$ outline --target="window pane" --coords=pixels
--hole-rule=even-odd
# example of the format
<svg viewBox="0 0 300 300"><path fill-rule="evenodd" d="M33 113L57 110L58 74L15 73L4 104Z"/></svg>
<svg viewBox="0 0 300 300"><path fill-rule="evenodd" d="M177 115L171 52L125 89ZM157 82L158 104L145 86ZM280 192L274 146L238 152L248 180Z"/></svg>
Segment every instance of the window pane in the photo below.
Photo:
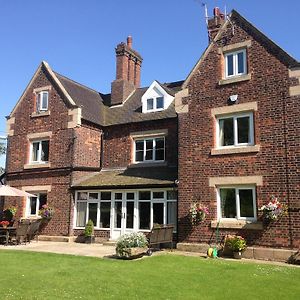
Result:
<svg viewBox="0 0 300 300"><path fill-rule="evenodd" d="M101 200L111 200L111 192L101 192Z"/></svg>
<svg viewBox="0 0 300 300"><path fill-rule="evenodd" d="M98 204L96 203L89 203L89 213L88 220L92 220L95 227L97 224L97 210Z"/></svg>
<svg viewBox="0 0 300 300"><path fill-rule="evenodd" d="M115 193L115 199L118 200L122 200L122 193Z"/></svg>
<svg viewBox="0 0 300 300"><path fill-rule="evenodd" d="M135 196L134 198L134 193L130 192L126 194L126 199L130 200L134 200Z"/></svg>
<svg viewBox="0 0 300 300"><path fill-rule="evenodd" d="M163 160L165 159L164 155L165 157L165 152L164 147L165 149L165 143L164 138L159 138L155 139L155 160Z"/></svg>
<svg viewBox="0 0 300 300"><path fill-rule="evenodd" d="M122 211L122 202L120 201L116 201L115 203L114 224L114 228L121 228Z"/></svg>
<svg viewBox="0 0 300 300"><path fill-rule="evenodd" d="M220 189L221 207L221 212L222 218L236 218L236 200L235 189Z"/></svg>
<svg viewBox="0 0 300 300"><path fill-rule="evenodd" d="M139 199L142 200L150 200L151 198L151 192L149 191L140 191L139 194Z"/></svg>
<svg viewBox="0 0 300 300"><path fill-rule="evenodd" d="M153 192L153 198L156 199L164 199L164 192Z"/></svg>
<svg viewBox="0 0 300 300"><path fill-rule="evenodd" d="M41 110L47 110L48 108L48 92L43 92L42 95L42 103Z"/></svg>
<svg viewBox="0 0 300 300"><path fill-rule="evenodd" d="M156 146L155 144L156 149L164 149L164 138L157 138L156 140L155 138Z"/></svg>
<svg viewBox="0 0 300 300"><path fill-rule="evenodd" d="M152 98L148 99L147 100L147 110L153 110L154 106L153 104L154 102Z"/></svg>
<svg viewBox="0 0 300 300"><path fill-rule="evenodd" d="M177 200L177 196L178 192L174 190L168 190L167 193L167 199L170 200Z"/></svg>
<svg viewBox="0 0 300 300"><path fill-rule="evenodd" d="M158 97L156 100L156 104L157 108L156 106L157 109L162 109L164 106L164 98L162 97Z"/></svg>
<svg viewBox="0 0 300 300"><path fill-rule="evenodd" d="M37 197L30 197L30 215L36 215L37 213L36 208L37 210Z"/></svg>
<svg viewBox="0 0 300 300"><path fill-rule="evenodd" d="M78 200L87 200L87 197L88 193L86 192L79 192L78 195Z"/></svg>
<svg viewBox="0 0 300 300"><path fill-rule="evenodd" d="M143 150L144 148L144 141L137 140L139 141L135 141L136 150Z"/></svg>
<svg viewBox="0 0 300 300"><path fill-rule="evenodd" d="M139 229L150 229L150 202L139 202Z"/></svg>
<svg viewBox="0 0 300 300"><path fill-rule="evenodd" d="M164 160L164 150L156 150L155 153L155 160L159 161L160 160Z"/></svg>
<svg viewBox="0 0 300 300"><path fill-rule="evenodd" d="M139 161L143 161L144 159L144 155L143 151L136 151L135 161L138 162Z"/></svg>
<svg viewBox="0 0 300 300"><path fill-rule="evenodd" d="M89 199L94 200L98 200L98 193L89 193Z"/></svg>
<svg viewBox="0 0 300 300"><path fill-rule="evenodd" d="M77 204L77 208L76 225L78 227L84 227L86 224L86 213L87 203L85 202L78 202Z"/></svg>
<svg viewBox="0 0 300 300"><path fill-rule="evenodd" d="M131 202L126 202L126 228L133 229L134 211L134 202L130 201Z"/></svg>
<svg viewBox="0 0 300 300"><path fill-rule="evenodd" d="M153 160L153 141L152 139L150 140L146 140L146 160Z"/></svg>
<svg viewBox="0 0 300 300"><path fill-rule="evenodd" d="M219 121L220 135L220 146L225 146L234 145L234 135L233 122L233 118L228 118L224 119L220 119Z"/></svg>
<svg viewBox="0 0 300 300"><path fill-rule="evenodd" d="M37 98L36 103L36 108L37 112L39 112L41 104L41 94L40 93L38 94L36 100Z"/></svg>
<svg viewBox="0 0 300 300"><path fill-rule="evenodd" d="M47 194L39 194L39 211L42 207L42 206L46 204L47 202Z"/></svg>
<svg viewBox="0 0 300 300"><path fill-rule="evenodd" d="M153 225L156 224L160 224L160 225L164 224L164 204L162 203L153 203Z"/></svg>
<svg viewBox="0 0 300 300"><path fill-rule="evenodd" d="M244 52L240 52L237 54L238 68L238 74L243 74L245 73L244 66Z"/></svg>
<svg viewBox="0 0 300 300"><path fill-rule="evenodd" d="M109 202L101 202L100 205L100 228L110 228L110 217L111 203Z"/></svg>
<svg viewBox="0 0 300 300"><path fill-rule="evenodd" d="M33 142L32 145L32 161L36 161L34 162L38 161L38 155L40 144L39 142Z"/></svg>
<svg viewBox="0 0 300 300"><path fill-rule="evenodd" d="M41 142L42 146L41 157L41 161L48 161L49 159L49 141L43 141Z"/></svg>
<svg viewBox="0 0 300 300"><path fill-rule="evenodd" d="M227 76L231 76L234 75L233 66L233 55L231 54L232 55L228 55L226 56L227 70Z"/></svg>
<svg viewBox="0 0 300 300"><path fill-rule="evenodd" d="M175 226L174 228L176 231L177 221L177 211L176 202L168 202L167 205L167 224L171 224Z"/></svg>
<svg viewBox="0 0 300 300"><path fill-rule="evenodd" d="M253 197L253 190L251 189L247 189L249 190L239 190L240 211L240 216L243 217L254 217Z"/></svg>
<svg viewBox="0 0 300 300"><path fill-rule="evenodd" d="M237 118L238 130L238 143L249 143L250 141L250 119L248 115L247 117L243 117Z"/></svg>

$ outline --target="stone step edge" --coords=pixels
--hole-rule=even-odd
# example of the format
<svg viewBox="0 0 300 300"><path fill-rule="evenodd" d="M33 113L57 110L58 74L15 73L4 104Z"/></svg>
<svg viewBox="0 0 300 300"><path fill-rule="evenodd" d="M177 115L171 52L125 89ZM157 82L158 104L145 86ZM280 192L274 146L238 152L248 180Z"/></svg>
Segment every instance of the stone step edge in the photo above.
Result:
<svg viewBox="0 0 300 300"><path fill-rule="evenodd" d="M298 251L297 250L283 249L274 248L254 247L247 247L247 248L243 253L243 257L245 258L252 259L265 260L285 262L294 254ZM206 253L210 245L203 243L177 243L177 250L189 252L191 252Z"/></svg>

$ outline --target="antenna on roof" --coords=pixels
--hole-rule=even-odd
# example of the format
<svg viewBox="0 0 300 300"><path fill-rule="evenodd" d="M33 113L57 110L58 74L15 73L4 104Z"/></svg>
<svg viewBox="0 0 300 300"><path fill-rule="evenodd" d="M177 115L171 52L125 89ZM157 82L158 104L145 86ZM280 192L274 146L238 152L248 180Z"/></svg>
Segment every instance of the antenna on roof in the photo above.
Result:
<svg viewBox="0 0 300 300"><path fill-rule="evenodd" d="M208 19L209 19L207 7L206 3L202 3L202 7L204 7L205 13L205 18L206 24L208 27Z"/></svg>
<svg viewBox="0 0 300 300"><path fill-rule="evenodd" d="M225 8L223 9L225 9L224 13L225 17L225 20L228 20L231 26L232 31L232 35L236 34L235 33L235 30L234 25L230 18L230 16L231 15L227 14L227 8L225 4Z"/></svg>
<svg viewBox="0 0 300 300"><path fill-rule="evenodd" d="M225 19L227 18L227 7L225 3L224 11Z"/></svg>

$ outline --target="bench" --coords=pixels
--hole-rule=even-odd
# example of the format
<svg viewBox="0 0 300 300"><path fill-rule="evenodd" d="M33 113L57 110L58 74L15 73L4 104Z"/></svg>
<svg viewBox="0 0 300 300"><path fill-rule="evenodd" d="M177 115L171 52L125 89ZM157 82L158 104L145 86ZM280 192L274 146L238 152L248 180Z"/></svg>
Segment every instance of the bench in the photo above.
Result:
<svg viewBox="0 0 300 300"><path fill-rule="evenodd" d="M160 244L165 243L170 243L171 245L171 249L173 249L173 237L174 225L160 225L162 226L153 227L151 231L147 237L149 242L149 247L148 254L151 255L152 253L152 248L155 246L160 246Z"/></svg>

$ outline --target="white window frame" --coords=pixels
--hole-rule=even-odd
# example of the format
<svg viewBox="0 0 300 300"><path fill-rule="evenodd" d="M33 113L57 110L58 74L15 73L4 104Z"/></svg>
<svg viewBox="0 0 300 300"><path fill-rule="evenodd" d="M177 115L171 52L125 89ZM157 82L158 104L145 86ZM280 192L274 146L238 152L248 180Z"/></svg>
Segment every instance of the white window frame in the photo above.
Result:
<svg viewBox="0 0 300 300"><path fill-rule="evenodd" d="M217 123L216 129L217 129L216 135L217 147L218 148L228 148L246 146L250 146L254 145L254 127L253 116L253 112L249 112L245 113L239 113L226 115L218 116L216 117ZM220 132L220 120L226 119L230 119L231 118L233 119L233 123L234 141L233 145L221 145ZM238 143L238 126L237 119L244 117L249 117L249 142L247 143Z"/></svg>
<svg viewBox="0 0 300 300"><path fill-rule="evenodd" d="M40 199L40 195L42 194L46 194L48 198L48 195L46 191L42 191L38 192L31 192L34 196L35 194L37 199L36 206L36 212L35 214L31 214L31 208L30 201L32 197L27 197L26 206L26 217L39 217L39 213ZM47 202L48 200L47 198Z"/></svg>
<svg viewBox="0 0 300 300"><path fill-rule="evenodd" d="M163 96L159 96L157 97L151 97L147 98L146 103L146 111L149 112L154 112L161 111L165 109L164 106L165 108L165 97ZM157 99L161 99L162 98L163 103L163 107L159 108L157 108ZM148 109L148 100L149 100L152 99L153 101L153 109Z"/></svg>
<svg viewBox="0 0 300 300"><path fill-rule="evenodd" d="M37 112L43 112L48 110L49 102L49 91L43 90L45 91L42 91L38 92L36 98L37 96ZM43 96L46 95L47 95L47 100L46 107L43 107Z"/></svg>
<svg viewBox="0 0 300 300"><path fill-rule="evenodd" d="M133 142L134 142L134 163L138 164L143 163L156 163L165 162L166 158L166 143L165 136L157 136L155 137L151 137L135 138ZM163 160L156 160L156 152L155 154L156 146L156 140L158 139L163 139L164 143L164 156ZM137 161L136 158L136 142L138 142L139 141L143 141L143 161ZM151 160L146 160L146 141L148 140L152 140L152 155L153 159Z"/></svg>
<svg viewBox="0 0 300 300"><path fill-rule="evenodd" d="M256 186L252 185L237 185L233 186L227 185L223 185L225 186L218 186L217 189L217 217L219 221L231 221L242 220L249 221L254 222L252 221L257 221L257 215L256 194ZM223 189L235 189L236 199L236 218L224 218L222 217L221 204L221 199L220 190ZM253 203L254 217L241 217L240 214L239 190L252 190L253 199Z"/></svg>
<svg viewBox="0 0 300 300"><path fill-rule="evenodd" d="M73 229L83 229L84 226L80 227L76 226L77 222L77 207L78 203L82 202L87 204L86 209L86 217L85 224L88 220L88 211L89 203L98 203L97 220L97 224L94 228L98 230L110 231L112 228L114 220L114 211L115 193L123 193L126 199L126 193L134 193L134 199L127 200L134 202L134 226L133 230L140 232L150 232L153 226L153 203L164 203L164 224L167 224L167 214L168 212L167 207L168 203L177 203L179 199L168 199L168 191L173 191L173 189L168 188L166 189L147 189L131 190L127 189L121 190L103 190L99 191L85 190L76 191L75 198L74 212ZM150 202L150 229L140 229L139 226L140 222L139 217L139 212L138 210L139 206L139 202ZM110 211L111 212L110 219L110 228L103 228L99 227L100 223L100 202L111 202ZM144 192L146 191L150 192L150 200L139 200L139 192ZM111 192L111 200L101 200L101 192ZM79 194L80 192L87 193L87 199L85 200L78 199ZM156 192L163 192L163 198L154 198L152 194ZM91 193L98 193L98 200L94 199L90 201L89 194ZM176 215L178 215L178 208L176 205ZM177 224L174 224L175 227L174 232L176 232ZM120 199L115 201L121 201Z"/></svg>
<svg viewBox="0 0 300 300"><path fill-rule="evenodd" d="M45 164L49 162L50 148L50 140L48 139L42 139L40 140L31 140L30 143L30 164ZM42 142L46 142L44 141L48 141L48 160L46 161L41 160L42 150ZM37 160L33 160L33 144L35 143L39 143L39 148Z"/></svg>
<svg viewBox="0 0 300 300"><path fill-rule="evenodd" d="M225 78L230 78L240 76L247 74L247 53L246 49L240 49L240 50L229 52L228 52L224 54L225 66ZM244 72L242 73L238 73L238 55L239 53L243 53L243 62ZM228 75L228 56L229 56L232 55L233 57L233 75Z"/></svg>

